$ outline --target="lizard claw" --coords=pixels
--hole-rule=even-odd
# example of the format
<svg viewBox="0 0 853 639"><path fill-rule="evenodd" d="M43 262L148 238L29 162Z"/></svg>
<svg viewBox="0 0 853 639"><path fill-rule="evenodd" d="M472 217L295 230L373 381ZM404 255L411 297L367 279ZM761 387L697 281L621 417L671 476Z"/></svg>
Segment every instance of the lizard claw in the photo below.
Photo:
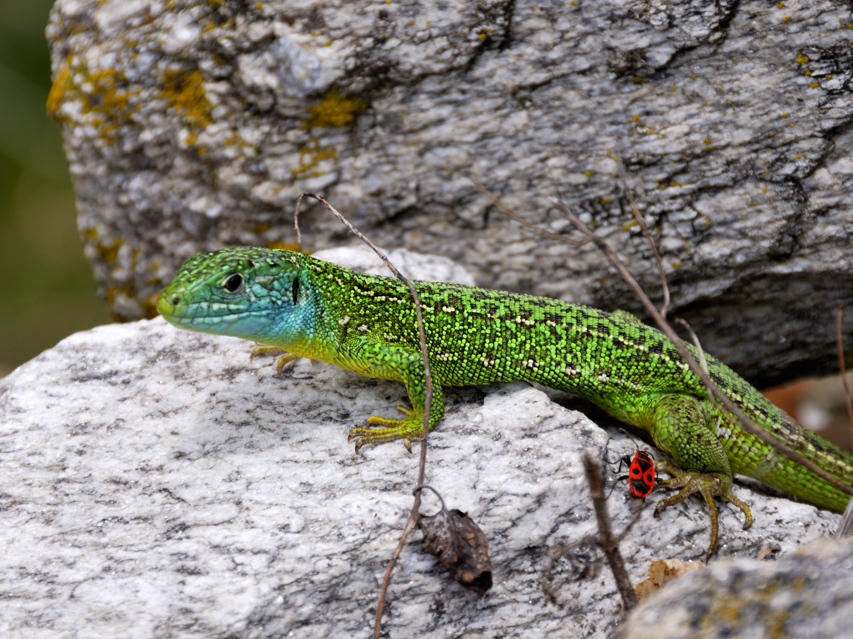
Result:
<svg viewBox="0 0 853 639"><path fill-rule="evenodd" d="M277 355L287 353L285 350L278 347L267 345L257 345L252 351L250 355L250 361L254 360L257 357L273 355Z"/></svg>
<svg viewBox="0 0 853 639"><path fill-rule="evenodd" d="M281 354L276 363L277 374L281 373L287 363L300 358L298 356L288 352L278 347L272 346L262 345L254 348L250 356L250 361L259 356L276 355Z"/></svg>
<svg viewBox="0 0 853 639"><path fill-rule="evenodd" d="M731 491L724 493L722 497L740 509L744 513L745 519L743 530L749 529L753 523L754 519L748 505L733 495Z"/></svg>
<svg viewBox="0 0 853 639"><path fill-rule="evenodd" d="M711 521L711 535L709 547L706 557L706 564L716 550L719 535L718 510L714 497L719 496L741 509L745 516L744 529L748 529L754 521L748 505L734 496L730 490L722 491L722 477L714 473L703 473L696 471L683 471L666 461L658 463L658 470L673 475L672 479L660 481L659 485L668 489L681 489L677 494L660 501L655 508L654 516L658 517L662 511L670 506L684 501L692 494L700 494L704 497L709 513Z"/></svg>
<svg viewBox="0 0 853 639"><path fill-rule="evenodd" d="M350 430L348 437L348 442L355 441L355 453L358 454L364 445L374 445L383 443L397 439L401 439L404 446L410 454L412 451L412 444L413 438L400 435L396 433L396 429L392 427L388 427L383 429L375 429L369 428L357 427ZM393 420L401 422L405 420Z"/></svg>

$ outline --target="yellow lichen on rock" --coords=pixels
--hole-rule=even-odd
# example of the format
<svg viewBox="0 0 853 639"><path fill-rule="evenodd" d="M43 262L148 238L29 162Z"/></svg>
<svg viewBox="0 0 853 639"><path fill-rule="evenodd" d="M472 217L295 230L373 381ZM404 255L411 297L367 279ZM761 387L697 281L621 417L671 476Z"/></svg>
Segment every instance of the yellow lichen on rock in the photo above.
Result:
<svg viewBox="0 0 853 639"><path fill-rule="evenodd" d="M337 158L337 152L332 146L321 146L317 138L312 137L308 145L299 149L300 161L300 166L292 171L293 179L317 177L323 174L323 172L314 170L323 160L332 160Z"/></svg>
<svg viewBox="0 0 853 639"><path fill-rule="evenodd" d="M69 90L73 88L73 82L71 78L69 63L66 61L61 67L54 78L50 89L46 103L46 109L48 114L55 122L59 123L64 120L59 114L59 110L63 101L64 97Z"/></svg>
<svg viewBox="0 0 853 639"><path fill-rule="evenodd" d="M310 117L303 123L303 128L307 129L325 127L339 127L352 126L358 117L365 109L366 105L363 101L353 98L342 97L337 90L328 91L319 103L307 108Z"/></svg>
<svg viewBox="0 0 853 639"><path fill-rule="evenodd" d="M207 97L203 85L204 77L200 70L187 71L182 69L165 71L161 77L161 85L160 96L167 100L169 107L182 114L186 122L195 128L203 128L214 122L211 113L212 106Z"/></svg>
<svg viewBox="0 0 853 639"><path fill-rule="evenodd" d="M111 67L91 71L83 65L72 65L71 61L66 61L55 76L46 102L46 109L51 118L58 123L68 122L70 118L62 113L62 105L69 100L78 100L81 105L81 114L93 116L90 123L98 129L101 138L109 142L115 142L117 127L132 122L132 114L139 108L131 103L131 98L140 91L133 89L128 89L125 74Z"/></svg>

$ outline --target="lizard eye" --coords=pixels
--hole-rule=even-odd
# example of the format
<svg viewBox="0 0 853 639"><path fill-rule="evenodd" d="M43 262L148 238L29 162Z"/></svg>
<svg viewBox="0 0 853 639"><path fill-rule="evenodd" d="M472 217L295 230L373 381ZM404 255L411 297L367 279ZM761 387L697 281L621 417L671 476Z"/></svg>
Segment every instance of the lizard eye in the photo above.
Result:
<svg viewBox="0 0 853 639"><path fill-rule="evenodd" d="M238 274L231 275L225 282L224 286L226 290L232 293L235 293L241 289L243 285L243 277Z"/></svg>

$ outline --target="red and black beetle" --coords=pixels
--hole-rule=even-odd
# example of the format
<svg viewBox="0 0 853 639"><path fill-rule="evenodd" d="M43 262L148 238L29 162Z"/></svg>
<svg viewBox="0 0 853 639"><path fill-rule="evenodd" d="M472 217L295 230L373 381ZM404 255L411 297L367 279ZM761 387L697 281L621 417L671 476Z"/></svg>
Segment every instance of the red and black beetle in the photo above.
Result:
<svg viewBox="0 0 853 639"><path fill-rule="evenodd" d="M626 455L621 462L627 464L629 469L628 473L629 487L630 493L634 496L643 499L649 496L654 489L655 485L656 475L655 463L648 452L638 450L631 459Z"/></svg>

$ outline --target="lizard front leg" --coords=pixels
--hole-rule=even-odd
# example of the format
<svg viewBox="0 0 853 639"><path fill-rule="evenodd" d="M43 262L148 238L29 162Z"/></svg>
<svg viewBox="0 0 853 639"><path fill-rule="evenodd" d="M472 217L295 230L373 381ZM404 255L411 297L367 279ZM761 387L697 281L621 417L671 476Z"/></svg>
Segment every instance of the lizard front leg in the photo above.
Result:
<svg viewBox="0 0 853 639"><path fill-rule="evenodd" d="M250 361L254 360L255 357L273 355L280 355L276 364L277 373L281 373L287 363L301 358L277 346L265 345L257 345L250 354Z"/></svg>
<svg viewBox="0 0 853 639"><path fill-rule="evenodd" d="M659 448L672 456L676 463L660 462L658 470L671 474L673 479L662 481L659 485L669 489L681 489L679 493L658 503L654 513L656 517L666 508L683 501L693 494L701 494L706 502L711 520L711 537L706 561L714 554L718 539L718 513L714 497L720 497L729 501L742 510L745 516L744 530L754 522L748 506L732 494L733 479L729 461L712 425L706 403L688 395L664 395L656 402L650 432L655 443Z"/></svg>
<svg viewBox="0 0 853 639"><path fill-rule="evenodd" d="M420 351L399 345L365 340L347 347L336 364L363 375L400 381L405 384L413 408L397 407L405 416L401 419L384 418L372 415L367 421L368 426L378 426L378 428L357 427L350 430L348 441L355 441L356 454L366 444L379 444L401 439L405 447L411 452L411 442L423 440L423 426L426 396L426 384L423 360ZM430 408L429 430L433 429L441 420L444 410L443 392L440 383L433 377L433 390Z"/></svg>

